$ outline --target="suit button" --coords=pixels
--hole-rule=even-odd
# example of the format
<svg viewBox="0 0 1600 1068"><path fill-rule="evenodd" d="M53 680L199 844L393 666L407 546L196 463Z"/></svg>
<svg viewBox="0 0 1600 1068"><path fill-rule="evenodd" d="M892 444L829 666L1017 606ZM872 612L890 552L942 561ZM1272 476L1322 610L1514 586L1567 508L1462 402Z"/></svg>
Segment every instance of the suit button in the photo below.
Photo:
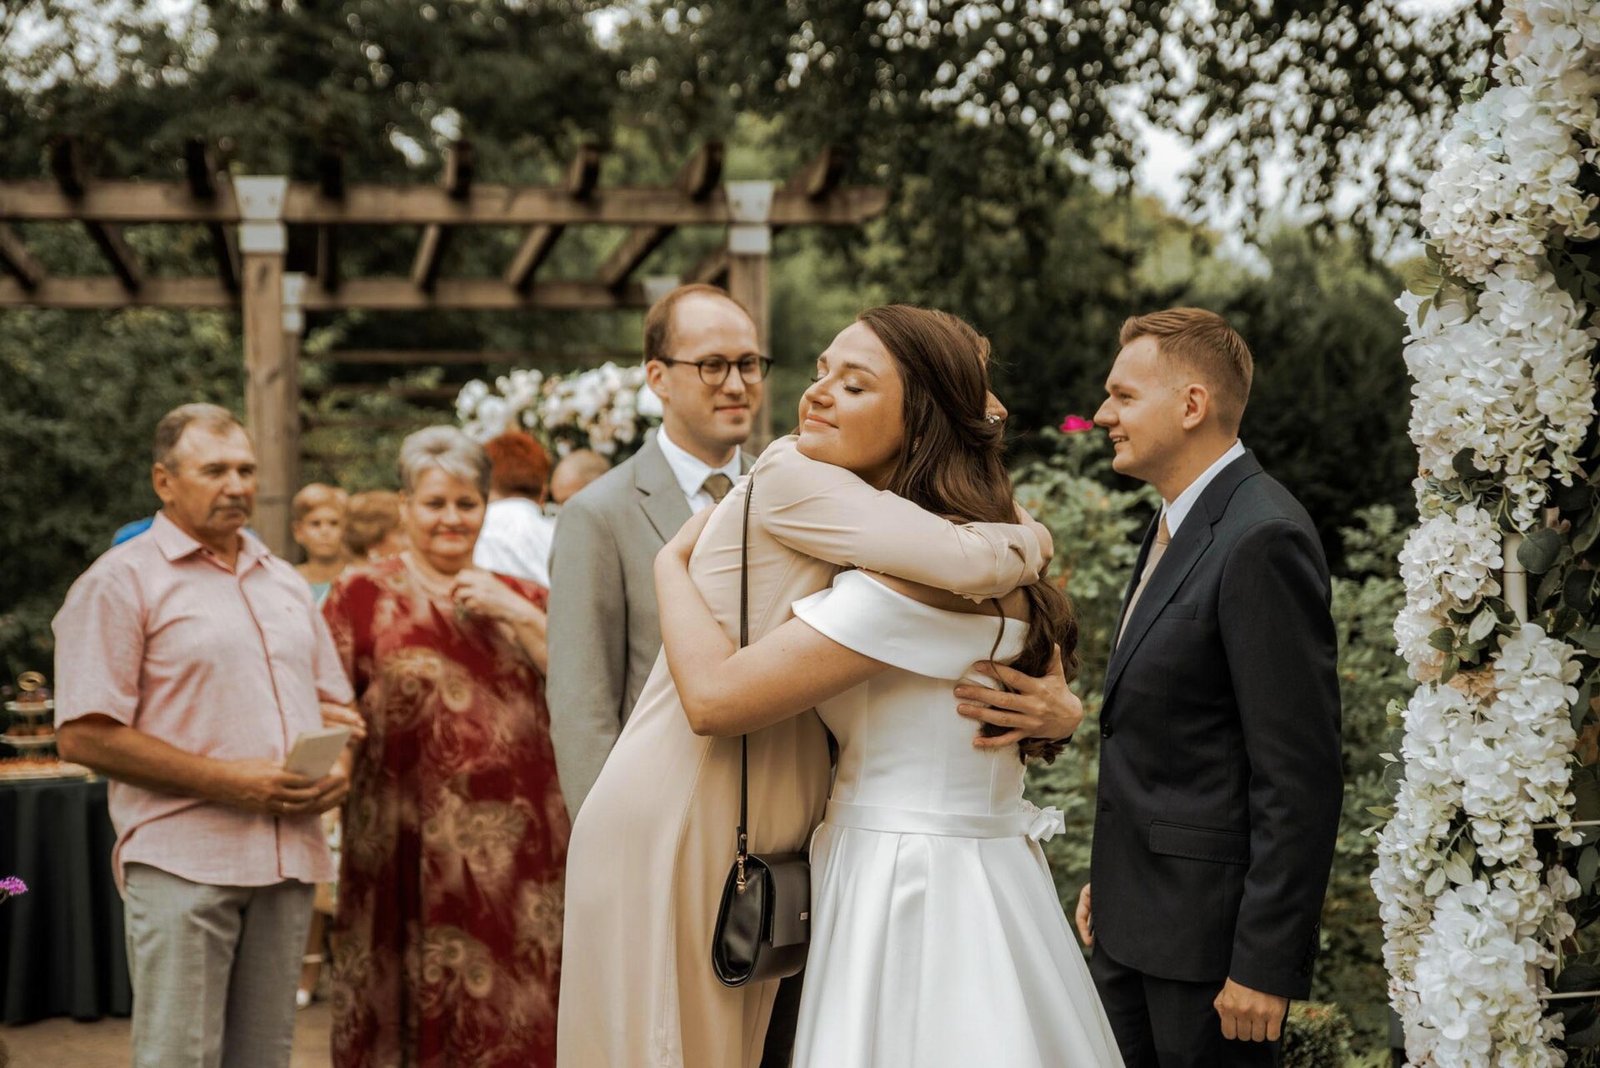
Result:
<svg viewBox="0 0 1600 1068"><path fill-rule="evenodd" d="M1104 726L1101 731L1102 739L1108 739L1112 737L1112 730L1110 726Z"/></svg>

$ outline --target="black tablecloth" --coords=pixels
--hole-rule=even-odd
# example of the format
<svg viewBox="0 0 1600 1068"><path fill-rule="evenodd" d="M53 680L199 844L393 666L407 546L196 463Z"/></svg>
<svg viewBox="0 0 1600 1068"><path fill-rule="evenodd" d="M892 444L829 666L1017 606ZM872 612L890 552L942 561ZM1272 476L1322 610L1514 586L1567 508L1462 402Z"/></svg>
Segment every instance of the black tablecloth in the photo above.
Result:
<svg viewBox="0 0 1600 1068"><path fill-rule="evenodd" d="M28 885L28 893L0 904L0 1022L15 1025L61 1014L89 1021L107 1015L127 1016L131 1006L122 906L109 865L115 837L107 809L105 781L49 780L0 784L0 876L17 875Z"/></svg>

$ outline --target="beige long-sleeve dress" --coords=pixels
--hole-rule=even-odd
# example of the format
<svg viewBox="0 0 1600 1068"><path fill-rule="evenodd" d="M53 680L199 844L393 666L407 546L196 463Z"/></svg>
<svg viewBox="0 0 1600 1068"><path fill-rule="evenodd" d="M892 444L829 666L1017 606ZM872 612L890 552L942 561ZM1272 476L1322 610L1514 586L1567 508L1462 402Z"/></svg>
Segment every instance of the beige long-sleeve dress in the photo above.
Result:
<svg viewBox="0 0 1600 1068"><path fill-rule="evenodd" d="M758 1065L777 982L724 988L710 969L710 938L722 887L734 854L739 780L739 739L699 737L692 732L662 655L576 821L569 848L557 1054L561 1068L753 1068ZM1038 576L1041 550L1027 527L999 524L953 525L836 467L800 456L793 437L770 445L757 464L749 533L750 635L754 641L790 618L792 602L825 588L842 566L877 570L972 596L996 596ZM802 850L823 813L830 772L825 732L814 711L749 735L749 845L753 852ZM744 484L731 492L707 524L690 562L691 574L730 638L737 636Z"/></svg>

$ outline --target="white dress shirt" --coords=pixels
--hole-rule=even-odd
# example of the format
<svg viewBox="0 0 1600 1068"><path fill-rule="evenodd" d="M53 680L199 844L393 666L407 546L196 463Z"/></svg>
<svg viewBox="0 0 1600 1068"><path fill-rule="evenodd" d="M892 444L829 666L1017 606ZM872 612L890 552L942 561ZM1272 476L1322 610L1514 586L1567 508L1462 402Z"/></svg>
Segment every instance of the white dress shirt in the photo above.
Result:
<svg viewBox="0 0 1600 1068"><path fill-rule="evenodd" d="M536 501L521 497L509 497L488 503L482 530L474 550L474 564L480 568L530 580L549 589L548 565L555 528L554 521L545 516Z"/></svg>
<svg viewBox="0 0 1600 1068"><path fill-rule="evenodd" d="M687 500L691 513L696 513L715 502L703 488L706 478L715 472L727 475L731 482L736 482L743 476L741 455L739 449L735 448L729 462L719 467L712 467L677 445L663 427L657 433L657 442Z"/></svg>
<svg viewBox="0 0 1600 1068"><path fill-rule="evenodd" d="M1175 537L1177 530L1211 481L1227 466L1244 455L1246 451L1241 441L1236 439L1232 446L1200 475L1174 501L1163 503L1169 535Z"/></svg>

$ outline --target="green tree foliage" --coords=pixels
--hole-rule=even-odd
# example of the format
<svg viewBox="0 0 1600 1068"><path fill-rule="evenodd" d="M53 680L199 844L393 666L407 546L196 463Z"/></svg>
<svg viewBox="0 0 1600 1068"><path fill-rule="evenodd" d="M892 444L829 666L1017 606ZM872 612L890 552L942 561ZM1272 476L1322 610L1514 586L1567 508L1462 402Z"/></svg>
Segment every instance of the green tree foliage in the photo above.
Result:
<svg viewBox="0 0 1600 1068"><path fill-rule="evenodd" d="M828 142L855 147L868 173L879 164L920 175L907 165L930 129L966 126L1013 134L1017 144L1041 146L1125 180L1137 150L1135 133L1141 121L1179 132L1199 142L1202 155L1193 190L1194 202L1236 202L1253 218L1267 198L1260 176L1265 164L1288 157L1296 162L1287 180L1289 201L1328 220L1347 214L1366 224L1404 211L1419 199L1418 169L1427 163L1412 150L1419 131L1441 127L1464 82L1486 72L1494 0L1471 0L1432 22L1402 18L1391 4L1320 0L1293 3L1222 0L1203 6L1181 0L795 0L782 4L709 4L694 0L635 4L629 31L635 84L658 84L688 122L724 120L733 109L792 117L794 136L812 147ZM1335 194L1354 178L1365 194L1346 203ZM966 162L969 174L996 161L982 157Z"/></svg>

